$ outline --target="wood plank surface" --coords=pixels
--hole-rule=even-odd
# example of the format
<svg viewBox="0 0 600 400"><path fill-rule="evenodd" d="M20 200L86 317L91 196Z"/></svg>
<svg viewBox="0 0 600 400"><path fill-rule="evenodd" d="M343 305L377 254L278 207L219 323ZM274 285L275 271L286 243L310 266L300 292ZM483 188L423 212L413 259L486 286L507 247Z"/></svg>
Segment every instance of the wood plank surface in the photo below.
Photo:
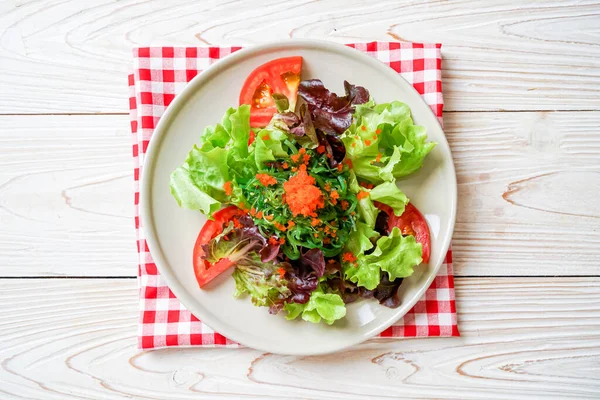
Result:
<svg viewBox="0 0 600 400"><path fill-rule="evenodd" d="M598 275L600 262L600 202L588 201L600 193L600 112L514 112L484 113L445 113L446 133L453 152L459 183L459 205L454 240L455 271L459 275ZM0 276L135 276L136 257L132 199L132 166L127 116L111 116L0 116L0 266Z"/></svg>
<svg viewBox="0 0 600 400"><path fill-rule="evenodd" d="M600 191L600 1L584 0L404 1L314 0L207 0L199 1L119 0L8 0L0 4L0 399L289 399L342 400L416 398L497 399L600 399L600 201L595 201ZM295 357L266 354L250 349L166 349L142 352L137 349L138 292L135 276L136 261L127 84L132 47L150 45L249 45L287 38L323 39L338 42L393 40L443 43L443 78L445 101L445 131L453 152L459 187L459 205L453 242L460 338L373 340L343 352L319 357Z"/></svg>
<svg viewBox="0 0 600 400"><path fill-rule="evenodd" d="M74 113L123 112L127 110L126 74L131 64L131 47L143 45L247 45L288 38L326 39L338 42L384 40L443 42L445 110L600 110L600 3L596 1L557 0L551 1L531 1L509 0L486 2L471 0L444 2L433 0L414 2L345 0L315 1L306 0L204 1L199 3L187 1L88 0L84 3L74 0L15 0L2 2L0 10L0 113Z"/></svg>
<svg viewBox="0 0 600 400"><path fill-rule="evenodd" d="M137 261L133 215L133 164L127 116L1 116L0 121L0 243L0 276L66 276L106 276L135 275Z"/></svg>
<svg viewBox="0 0 600 400"><path fill-rule="evenodd" d="M596 398L600 390L600 278L544 278L525 280L518 278L463 278L457 280L457 300L462 338L371 341L341 353L315 357L296 357L265 354L249 349L176 349L141 352L136 349L137 298L136 283L133 279L56 279L0 280L0 397L4 399L55 399L74 398L119 399L124 397L139 399L330 399L457 398L461 399Z"/></svg>

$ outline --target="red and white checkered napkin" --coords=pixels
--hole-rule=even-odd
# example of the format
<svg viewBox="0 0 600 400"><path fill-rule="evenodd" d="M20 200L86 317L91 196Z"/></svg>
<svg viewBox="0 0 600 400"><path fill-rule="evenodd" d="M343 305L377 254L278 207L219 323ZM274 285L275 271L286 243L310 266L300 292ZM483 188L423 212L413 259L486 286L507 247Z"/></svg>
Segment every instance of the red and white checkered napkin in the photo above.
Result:
<svg viewBox="0 0 600 400"><path fill-rule="evenodd" d="M193 77L218 60L240 49L240 47L204 47L200 48L166 47L134 49L134 73L129 76L131 125L133 141L135 192L135 222L139 259L140 308L139 347L145 349L169 346L195 345L209 347L239 347L239 345L216 332L196 318L174 296L158 272L147 246L139 215L139 180L146 150L156 124L168 105ZM431 44L374 42L348 45L366 53L387 64L411 83L429 105L441 122L443 105L441 82L441 45ZM452 255L450 250L438 275L423 297L405 317L379 335L381 337L405 337L458 336L453 274L452 269Z"/></svg>

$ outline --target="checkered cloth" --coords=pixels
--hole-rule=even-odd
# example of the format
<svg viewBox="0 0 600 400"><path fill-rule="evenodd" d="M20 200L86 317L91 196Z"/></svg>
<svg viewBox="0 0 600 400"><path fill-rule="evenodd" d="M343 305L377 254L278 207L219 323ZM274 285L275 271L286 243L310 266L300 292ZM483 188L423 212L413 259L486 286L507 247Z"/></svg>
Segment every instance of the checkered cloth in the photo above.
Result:
<svg viewBox="0 0 600 400"><path fill-rule="evenodd" d="M156 124L168 105L193 77L218 60L240 49L240 47L204 47L200 48L166 47L149 47L134 49L134 72L129 76L130 98L130 111L133 146L135 190L135 224L139 257L140 314L139 337L139 347L145 349L172 346L194 345L208 347L239 347L239 345L216 332L196 318L177 299L169 289L159 273L148 249L139 215L139 197L140 171L144 162L144 156ZM429 105L441 122L443 105L441 82L441 44L371 42L373 43L347 44L387 64L411 83ZM424 296L404 317L391 327L380 333L379 337L403 337L458 336L452 263L452 255L450 250L435 280Z"/></svg>

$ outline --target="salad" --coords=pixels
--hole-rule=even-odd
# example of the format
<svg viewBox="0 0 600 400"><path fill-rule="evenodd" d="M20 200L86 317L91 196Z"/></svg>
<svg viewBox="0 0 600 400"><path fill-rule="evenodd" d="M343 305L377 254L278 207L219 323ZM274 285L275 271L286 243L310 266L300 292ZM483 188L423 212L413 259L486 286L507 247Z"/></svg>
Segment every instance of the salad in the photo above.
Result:
<svg viewBox="0 0 600 400"><path fill-rule="evenodd" d="M396 307L401 303L397 292L404 278L410 276L418 264L429 262L430 246L429 230L422 215L397 185L398 180L418 170L436 143L428 142L425 129L414 124L409 107L398 101L376 104L367 89L344 81L345 95L334 94L318 79L301 81L302 57L289 57L268 62L251 73L241 91L239 106L226 111L220 123L206 128L182 165L171 173L171 193L180 206L201 212L209 217L197 238L193 254L194 272L201 289L230 268L236 287L234 297L248 296L254 305L267 307L270 313L285 312L286 318L331 324L346 315L346 304L362 298L376 298L383 306Z"/></svg>

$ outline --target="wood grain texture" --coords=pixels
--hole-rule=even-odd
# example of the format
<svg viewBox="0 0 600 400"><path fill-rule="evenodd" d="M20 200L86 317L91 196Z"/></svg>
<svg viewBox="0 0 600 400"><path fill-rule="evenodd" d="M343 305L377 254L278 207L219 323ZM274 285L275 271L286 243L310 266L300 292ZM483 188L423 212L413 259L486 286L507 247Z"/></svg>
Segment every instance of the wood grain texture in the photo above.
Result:
<svg viewBox="0 0 600 400"><path fill-rule="evenodd" d="M462 338L371 341L339 354L314 357L294 357L265 354L249 349L175 349L140 352L136 349L137 294L135 280L1 280L0 300L0 398L54 399L75 398L116 399L127 397L138 399L338 399L449 398L472 399L569 398L596 398L600 390L600 279L547 278L525 281L513 278L495 279L463 278L456 281Z"/></svg>
<svg viewBox="0 0 600 400"><path fill-rule="evenodd" d="M137 261L133 215L133 166L127 116L39 116L17 117L2 116L0 120L0 227L0 276L64 275L87 276L135 275Z"/></svg>
<svg viewBox="0 0 600 400"><path fill-rule="evenodd" d="M126 74L131 63L131 48L140 45L248 45L286 38L326 39L339 42L377 40L396 40L444 43L444 88L447 110L600 110L600 3L596 1L530 1L508 0L488 2L469 0L442 2L433 0L416 2L344 0L319 1L301 0L209 1L197 2L182 0L168 2L127 0L123 1L91 0L84 3L73 0L13 0L0 3L0 113L17 113L123 112L127 110Z"/></svg>
<svg viewBox="0 0 600 400"><path fill-rule="evenodd" d="M534 113L451 113L445 115L445 132L452 149L459 187L459 206L453 241L457 273L464 275L573 275L583 274L598 275L600 262L600 202L593 200L600 191L600 112L556 113L539 112Z"/></svg>
<svg viewBox="0 0 600 400"><path fill-rule="evenodd" d="M446 133L453 152L459 183L459 205L454 240L455 271L459 275L597 275L600 262L600 203L591 201L600 191L600 112L504 113L445 113ZM135 276L136 255L133 221L130 139L127 116L0 116L0 231L0 276Z"/></svg>

